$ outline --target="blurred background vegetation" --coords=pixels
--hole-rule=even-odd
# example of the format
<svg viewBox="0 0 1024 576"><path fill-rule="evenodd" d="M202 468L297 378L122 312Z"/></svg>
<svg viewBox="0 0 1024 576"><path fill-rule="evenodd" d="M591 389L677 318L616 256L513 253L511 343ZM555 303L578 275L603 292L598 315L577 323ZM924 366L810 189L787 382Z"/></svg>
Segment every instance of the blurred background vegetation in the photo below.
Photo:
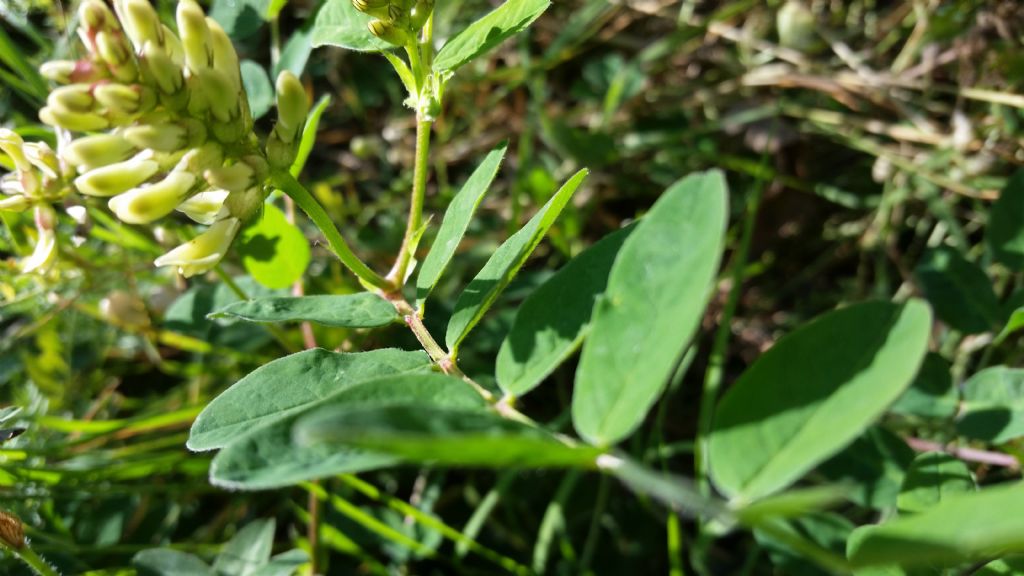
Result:
<svg viewBox="0 0 1024 576"><path fill-rule="evenodd" d="M969 261L986 265L980 240L988 207L1024 155L1020 127L1024 105L1024 11L1016 1L797 1L559 0L532 28L453 80L436 129L427 209L437 217L482 156L504 139L512 142L507 162L432 305L428 326L439 334L455 295L494 250L572 171L589 166L591 178L460 358L468 374L488 374L519 300L551 273L599 237L643 213L668 185L689 172L719 166L728 172L734 202L730 245L737 246L744 219L756 219L725 366L726 384L779 336L805 320L840 303L919 292L917 268L927 248L947 244ZM244 295L288 292L287 286L264 286L244 263L260 252L242 242L218 275L185 281L153 268L151 259L190 234L184 220L155 229L122 225L91 203L82 222L63 217L60 262L48 276L20 275L15 260L31 249L20 220L5 213L0 242L0 404L24 407L15 422L29 431L0 448L0 506L23 518L35 549L69 573L119 574L139 550L167 545L208 557L250 520L276 518L276 549L307 548L315 535L323 569L332 574L491 574L517 567L552 574L690 573L689 552L701 548L708 574L812 574L772 543L743 536L694 543L691 524L671 522L665 510L596 475L569 473L400 470L327 480L320 486L236 494L207 484L208 454L190 454L184 446L189 424L208 401L251 369L311 342L333 350L418 346L401 328L372 333L296 325L277 335L258 325L207 320L206 313ZM290 0L274 24L260 19L266 0L216 0L206 6L234 37L240 56L269 73L279 66L299 70L312 98L330 95L316 147L302 177L371 266L384 272L402 239L415 126L401 86L381 57L308 46L317 0ZM75 52L74 5L44 0L0 0L0 122L28 137L54 139L35 117L48 89L35 69L42 61ZM732 284L728 254L723 280L706 317L693 366L627 450L652 465L691 450L700 386L717 322ZM314 256L304 275L306 293L344 293L360 289L299 217ZM564 367L521 408L540 420L567 423L572 365ZM483 0L438 0L436 30L441 39L498 3ZM852 468L871 486L885 491L889 466L907 462L900 449ZM998 267L986 268L1004 309L1016 309L1019 278ZM946 341L952 358L964 363L978 344L969 337ZM1020 362L1020 346L995 349L999 362ZM257 75L249 74L251 101L266 95ZM928 438L919 421L889 423ZM174 0L156 1L167 22L173 22ZM1 559L0 573L27 573L11 559ZM687 475L689 458L674 458L670 470ZM319 533L309 527L311 505L320 514Z"/></svg>

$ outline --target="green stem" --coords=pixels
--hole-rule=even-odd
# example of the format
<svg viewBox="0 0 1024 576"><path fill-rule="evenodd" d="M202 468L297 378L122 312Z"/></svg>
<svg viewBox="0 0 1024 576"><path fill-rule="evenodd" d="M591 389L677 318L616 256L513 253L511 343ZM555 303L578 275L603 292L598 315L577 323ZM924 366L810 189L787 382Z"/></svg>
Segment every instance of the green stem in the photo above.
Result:
<svg viewBox="0 0 1024 576"><path fill-rule="evenodd" d="M413 189L406 231L398 260L388 277L395 286L403 286L408 268L415 251L417 237L423 222L423 208L428 175L430 139L432 123L426 120L418 119L417 126Z"/></svg>
<svg viewBox="0 0 1024 576"><path fill-rule="evenodd" d="M9 548L14 554L32 569L40 576L60 576L60 573L50 565L26 544L21 549Z"/></svg>
<svg viewBox="0 0 1024 576"><path fill-rule="evenodd" d="M294 200L299 207L304 211L325 236L329 245L341 262L363 282L373 287L386 292L393 290L396 286L379 275L371 269L355 255L327 213L306 188L301 185L289 172L281 170L274 170L271 175L272 183Z"/></svg>
<svg viewBox="0 0 1024 576"><path fill-rule="evenodd" d="M590 571L590 565L596 552L601 530L601 521L608 503L611 485L607 474L600 476L597 498L595 503L586 541L581 556L579 573L586 574Z"/></svg>

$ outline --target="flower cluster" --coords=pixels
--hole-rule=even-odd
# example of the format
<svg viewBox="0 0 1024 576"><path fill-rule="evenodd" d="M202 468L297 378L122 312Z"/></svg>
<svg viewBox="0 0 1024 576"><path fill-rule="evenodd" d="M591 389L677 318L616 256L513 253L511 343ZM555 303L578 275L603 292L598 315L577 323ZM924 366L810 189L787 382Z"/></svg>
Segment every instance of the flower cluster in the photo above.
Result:
<svg viewBox="0 0 1024 576"><path fill-rule="evenodd" d="M56 257L56 215L50 203L64 196L68 187L65 168L57 154L45 143L25 143L19 135L7 129L0 129L0 149L12 160L15 171L0 177L0 188L5 196L0 198L0 210L18 212L34 207L34 218L37 234L36 246L32 255L21 262L22 272L33 272L46 269Z"/></svg>
<svg viewBox="0 0 1024 576"><path fill-rule="evenodd" d="M86 133L62 145L56 155L43 145L25 144L7 134L0 146L15 160L17 171L4 189L24 193L1 201L15 208L36 204L32 198L53 199L73 188L85 196L108 198L108 207L121 221L146 225L177 211L210 229L156 260L157 266L173 266L186 276L208 271L220 261L244 221L259 211L267 191L265 184L271 168L287 168L294 160L308 109L306 92L296 76L284 71L277 80L278 122L263 147L253 132L253 122L240 72L238 57L227 34L216 21L206 17L196 0L181 0L176 11L178 34L162 23L148 0L113 0L113 11L101 0L86 0L80 5L78 33L87 53L78 61L50 61L41 67L42 74L59 85L50 94L39 118L45 123L68 132Z"/></svg>
<svg viewBox="0 0 1024 576"><path fill-rule="evenodd" d="M377 37L396 46L408 46L414 42L416 35L426 23L434 8L434 0L351 0L356 9L375 18L369 24L370 31Z"/></svg>

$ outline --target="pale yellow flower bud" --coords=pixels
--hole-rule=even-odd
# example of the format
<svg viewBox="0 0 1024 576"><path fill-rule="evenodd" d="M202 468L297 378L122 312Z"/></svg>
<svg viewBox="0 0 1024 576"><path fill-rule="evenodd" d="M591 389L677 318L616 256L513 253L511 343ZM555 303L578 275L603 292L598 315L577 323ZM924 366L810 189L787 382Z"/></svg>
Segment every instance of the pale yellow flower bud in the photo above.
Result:
<svg viewBox="0 0 1024 576"><path fill-rule="evenodd" d="M244 162L238 162L230 166L223 166L206 170L203 174L205 180L211 187L223 189L232 192L242 191L252 187L255 183L255 171L253 167Z"/></svg>
<svg viewBox="0 0 1024 576"><path fill-rule="evenodd" d="M215 142L208 142L203 145L189 150L179 161L173 169L175 171L184 171L196 174L203 174L207 169L216 168L222 165L224 160L223 149L220 145Z"/></svg>
<svg viewBox="0 0 1024 576"><path fill-rule="evenodd" d="M187 277L207 272L219 263L224 257L240 227L241 223L237 218L228 218L215 223L206 231L187 243L181 245L155 260L155 266L172 266L177 268L180 274Z"/></svg>
<svg viewBox="0 0 1024 576"><path fill-rule="evenodd" d="M182 44L188 68L194 73L207 68L211 65L210 42L210 35L205 16L198 4L192 0L180 0L177 7L176 18Z"/></svg>
<svg viewBox="0 0 1024 576"><path fill-rule="evenodd" d="M67 162L76 167L82 166L93 168L104 166L127 159L135 150L135 146L119 134L100 134L76 139L63 148L62 155Z"/></svg>
<svg viewBox="0 0 1024 576"><path fill-rule="evenodd" d="M20 135L9 129L4 128L0 128L0 149L11 158L17 170L22 171L26 171L31 170L31 165L23 151L24 142Z"/></svg>
<svg viewBox="0 0 1024 576"><path fill-rule="evenodd" d="M136 50L142 51L147 42L159 47L164 45L163 29L158 16L148 0L125 0L120 4L124 11L123 18L126 30Z"/></svg>
<svg viewBox="0 0 1024 576"><path fill-rule="evenodd" d="M0 211L17 212L21 212L29 208L32 204L31 200L25 196L21 194L17 195L0 198Z"/></svg>
<svg viewBox="0 0 1024 576"><path fill-rule="evenodd" d="M54 179L59 179L61 169L59 159L51 148L45 142L37 142L33 143L27 143L23 146L23 150L27 159L33 167L34 167L47 178Z"/></svg>
<svg viewBox="0 0 1024 576"><path fill-rule="evenodd" d="M147 224L165 216L174 210L176 206L186 199L197 179L193 174L182 172L172 172L159 182L138 187L110 199L107 205L121 221L132 224Z"/></svg>
<svg viewBox="0 0 1024 576"><path fill-rule="evenodd" d="M52 108L67 112L83 113L92 111L95 103L95 99L92 93L92 86L85 84L74 84L57 88L51 91L47 99L48 106Z"/></svg>
<svg viewBox="0 0 1024 576"><path fill-rule="evenodd" d="M100 130L110 127L110 122L105 118L97 114L89 112L77 113L79 112L71 112L58 108L47 106L40 110L39 115L40 120L46 124L53 126L57 126L69 130L86 132Z"/></svg>
<svg viewBox="0 0 1024 576"><path fill-rule="evenodd" d="M309 110L309 102L304 88L296 76L288 71L282 71L278 76L276 83L278 118L278 124L283 130L278 134L286 143L290 143L300 132Z"/></svg>
<svg viewBox="0 0 1024 576"><path fill-rule="evenodd" d="M141 58L149 75L163 93L170 94L178 92L184 84L181 66L177 64L156 43L148 42L142 47Z"/></svg>
<svg viewBox="0 0 1024 576"><path fill-rule="evenodd" d="M225 75L232 84L236 94L242 90L239 60L234 47L230 39L219 23L210 18L206 18L207 26L209 30L211 50L213 59L213 68Z"/></svg>
<svg viewBox="0 0 1024 576"><path fill-rule="evenodd" d="M155 105L156 101L155 95L149 88L139 85L129 85L109 83L97 86L93 92L96 100L108 110L116 114L125 115L132 115L147 111Z"/></svg>
<svg viewBox="0 0 1024 576"><path fill-rule="evenodd" d="M133 81L137 74L131 49L128 43L120 33L106 32L101 32L96 35L96 42L99 55L106 64L114 77L123 82Z"/></svg>
<svg viewBox="0 0 1024 576"><path fill-rule="evenodd" d="M36 206L35 213L36 228L38 233L34 250L32 254L21 262L20 269L24 273L42 272L49 268L56 259L57 251L56 235L55 231L56 223L56 215L52 208L47 205L42 204Z"/></svg>
<svg viewBox="0 0 1024 576"><path fill-rule="evenodd" d="M188 129L180 124L142 124L124 129L123 134L125 139L141 149L150 149L158 151L170 152L182 149L188 144Z"/></svg>
<svg viewBox="0 0 1024 576"><path fill-rule="evenodd" d="M200 224L209 225L224 217L229 215L224 205L229 193L225 190L212 190L198 193L180 204L176 209L184 214L194 221Z"/></svg>
<svg viewBox="0 0 1024 576"><path fill-rule="evenodd" d="M138 186L156 174L159 169L159 164L149 158L150 155L143 153L133 159L93 169L75 179L74 184L80 193L91 196L104 197L115 196Z"/></svg>

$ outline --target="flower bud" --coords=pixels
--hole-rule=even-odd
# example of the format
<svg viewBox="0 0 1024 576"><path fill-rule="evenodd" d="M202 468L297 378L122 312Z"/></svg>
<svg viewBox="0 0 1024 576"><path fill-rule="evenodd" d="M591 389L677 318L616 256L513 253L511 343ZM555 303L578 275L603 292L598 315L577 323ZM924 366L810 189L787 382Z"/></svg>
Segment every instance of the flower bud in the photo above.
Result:
<svg viewBox="0 0 1024 576"><path fill-rule="evenodd" d="M208 17L206 20L209 31L212 56L213 68L226 76L231 83L236 93L242 89L238 56L230 39L219 23Z"/></svg>
<svg viewBox="0 0 1024 576"><path fill-rule="evenodd" d="M71 78L75 71L77 66L77 62L68 60L56 60L46 62L39 67L40 74L51 81L61 84L67 84L73 81Z"/></svg>
<svg viewBox="0 0 1024 576"><path fill-rule="evenodd" d="M22 171L26 171L31 170L31 165L24 153L24 142L20 135L9 129L4 128L0 128L0 149L11 158L17 170Z"/></svg>
<svg viewBox="0 0 1024 576"><path fill-rule="evenodd" d="M222 122L228 122L240 118L239 99L245 96L236 91L228 76L215 69L207 68L196 72L196 83L191 85L194 93L193 97L201 94L205 99L205 104L216 119ZM189 109L192 113L191 101Z"/></svg>
<svg viewBox="0 0 1024 576"><path fill-rule="evenodd" d="M376 18L385 19L391 19L390 12L392 4L389 0L352 0L353 6L359 11Z"/></svg>
<svg viewBox="0 0 1024 576"><path fill-rule="evenodd" d="M92 93L92 86L85 84L74 84L57 88L51 91L47 99L48 106L62 111L82 113L91 111L95 103L95 99Z"/></svg>
<svg viewBox="0 0 1024 576"><path fill-rule="evenodd" d="M122 84L109 83L97 86L93 92L96 99L108 110L116 114L125 115L133 115L147 110L155 105L157 99L150 89L140 85L134 85L130 86Z"/></svg>
<svg viewBox="0 0 1024 576"><path fill-rule="evenodd" d="M36 205L35 214L35 219L38 235L33 253L21 262L20 269L24 273L42 272L49 268L55 260L57 252L56 247L56 235L55 231L56 221L56 215L51 207L44 204Z"/></svg>
<svg viewBox="0 0 1024 576"><path fill-rule="evenodd" d="M47 106L40 110L39 117L42 122L49 125L63 128L67 130L86 132L100 130L110 127L110 122L106 119L99 115L94 113L82 113L70 112L57 108Z"/></svg>
<svg viewBox="0 0 1024 576"><path fill-rule="evenodd" d="M123 19L126 31L137 51L142 51L146 43L151 43L155 46L163 46L164 42L162 25L157 14L148 0L124 0L121 4L124 10Z"/></svg>
<svg viewBox="0 0 1024 576"><path fill-rule="evenodd" d="M207 68L211 65L210 44L210 35L205 16L198 4L192 0L181 0L177 7L176 18L187 66L193 73Z"/></svg>
<svg viewBox="0 0 1024 576"><path fill-rule="evenodd" d="M145 305L139 297L125 291L115 290L100 301L99 308L100 313L107 319L120 326L142 328L149 326L150 318Z"/></svg>
<svg viewBox="0 0 1024 576"><path fill-rule="evenodd" d="M420 30L426 23L433 11L435 2L432 0L419 0L414 6L410 15L410 23L413 30Z"/></svg>
<svg viewBox="0 0 1024 576"><path fill-rule="evenodd" d="M0 538L6 545L15 550L20 550L24 548L26 543L23 526L21 520L9 513L4 511L0 511Z"/></svg>
<svg viewBox="0 0 1024 576"><path fill-rule="evenodd" d="M187 243L181 245L155 260L155 266L172 266L177 267L179 273L186 277L207 272L219 263L226 253L239 229L241 224L238 218L228 218L215 223L206 231Z"/></svg>
<svg viewBox="0 0 1024 576"><path fill-rule="evenodd" d="M114 77L121 81L130 81L135 79L136 75L131 48L120 33L104 32L97 33L96 42L99 54L102 59L108 66Z"/></svg>
<svg viewBox="0 0 1024 576"><path fill-rule="evenodd" d="M182 149L188 144L188 131L184 126L177 124L142 124L124 129L123 134L125 139L140 149L151 149L157 151L170 152Z"/></svg>
<svg viewBox="0 0 1024 576"><path fill-rule="evenodd" d="M225 202L225 208L230 215L237 218L243 222L247 221L257 214L263 208L266 194L263 187L257 186L248 189L243 192L235 192L230 194Z"/></svg>
<svg viewBox="0 0 1024 576"><path fill-rule="evenodd" d="M211 190L198 193L180 204L176 209L184 214L194 221L200 224L209 225L221 218L230 215L224 207L225 201L230 193L225 190Z"/></svg>
<svg viewBox="0 0 1024 576"><path fill-rule="evenodd" d="M297 152L297 143L294 139L290 142L286 142L281 138L280 133L279 126L276 126L268 137L266 143L266 157L271 167L278 169L285 169L289 168L296 158Z"/></svg>
<svg viewBox="0 0 1024 576"><path fill-rule="evenodd" d="M165 25L162 25L163 43L163 48L170 60L180 67L184 67L185 63L185 58L184 49L181 41L177 35L169 28Z"/></svg>
<svg viewBox="0 0 1024 576"><path fill-rule="evenodd" d="M76 178L74 183L79 192L87 196L108 197L118 195L141 184L156 174L159 169L159 164L143 155L129 160L94 169Z"/></svg>
<svg viewBox="0 0 1024 576"><path fill-rule="evenodd" d="M401 28L394 23L381 20L373 20L368 25L370 32L375 36L387 42L396 46L408 46L413 42L413 38L409 32Z"/></svg>
<svg viewBox="0 0 1024 576"><path fill-rule="evenodd" d="M79 18L86 29L91 32L111 29L115 30L119 28L118 20L102 1L96 0L87 0L79 6Z"/></svg>
<svg viewBox="0 0 1024 576"><path fill-rule="evenodd" d="M184 82L181 66L176 64L156 43L148 42L142 47L141 58L149 75L164 94L173 94L180 90Z"/></svg>
<svg viewBox="0 0 1024 576"><path fill-rule="evenodd" d="M23 146L23 150L27 159L33 167L42 173L44 177L55 180L60 178L60 173L61 169L59 159L51 148L45 142L36 142L34 143L27 143Z"/></svg>
<svg viewBox="0 0 1024 576"><path fill-rule="evenodd" d="M147 224L169 214L186 198L196 180L195 175L185 172L172 172L159 182L138 187L110 199L108 206L121 221L132 224Z"/></svg>
<svg viewBox="0 0 1024 576"><path fill-rule="evenodd" d="M286 70L280 73L277 79L276 85L278 116L278 124L284 129L280 135L285 142L291 142L301 129L309 110L309 105L306 93L300 81L290 72Z"/></svg>
<svg viewBox="0 0 1024 576"><path fill-rule="evenodd" d="M173 171L184 171L196 174L203 174L207 169L216 168L222 165L224 160L223 149L217 142L207 142L199 147L193 148L184 154L173 169Z"/></svg>
<svg viewBox="0 0 1024 576"><path fill-rule="evenodd" d="M100 134L76 139L64 147L62 155L67 162L76 167L85 166L92 168L104 166L127 159L135 150L134 145L119 134Z"/></svg>
<svg viewBox="0 0 1024 576"><path fill-rule="evenodd" d="M241 191L253 186L255 183L255 170L248 164L244 162L238 162L230 166L223 166L206 170L203 174L205 180L212 187L227 190L231 192Z"/></svg>
<svg viewBox="0 0 1024 576"><path fill-rule="evenodd" d="M31 200L23 195L19 194L17 195L0 198L0 211L17 212L22 212L32 205Z"/></svg>

